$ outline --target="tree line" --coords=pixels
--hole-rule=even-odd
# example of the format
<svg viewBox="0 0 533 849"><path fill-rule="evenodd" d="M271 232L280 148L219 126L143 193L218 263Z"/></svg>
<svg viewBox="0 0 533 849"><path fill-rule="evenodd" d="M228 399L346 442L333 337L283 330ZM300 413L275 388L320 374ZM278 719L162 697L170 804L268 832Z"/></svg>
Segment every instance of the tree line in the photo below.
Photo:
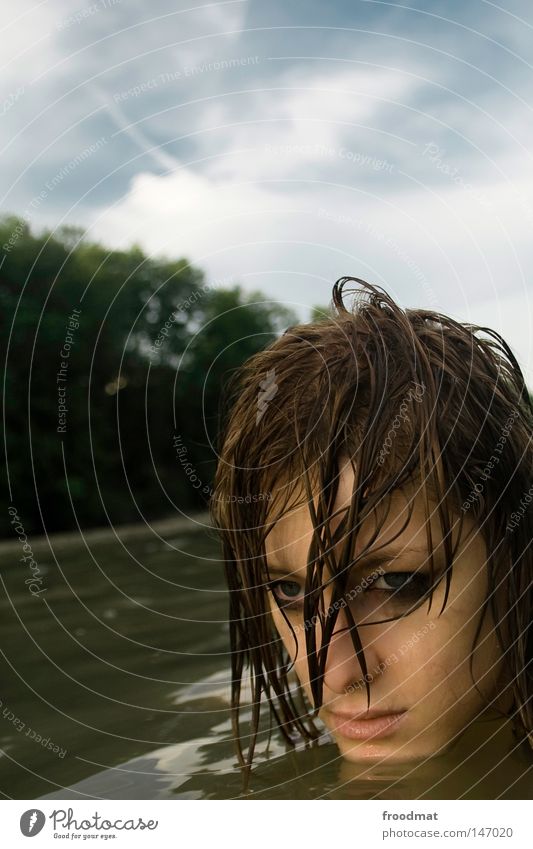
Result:
<svg viewBox="0 0 533 849"><path fill-rule="evenodd" d="M27 533L40 533L153 519L206 507L216 460L216 441L223 388L237 367L297 319L289 310L257 293L245 294L239 285L226 286L211 280L184 258L149 257L137 244L126 250L111 250L87 238L82 229L68 226L35 234L24 219L6 215L0 222L0 321L3 369L4 457L0 474L10 505L15 507ZM10 536L8 512L0 516L0 535Z"/></svg>

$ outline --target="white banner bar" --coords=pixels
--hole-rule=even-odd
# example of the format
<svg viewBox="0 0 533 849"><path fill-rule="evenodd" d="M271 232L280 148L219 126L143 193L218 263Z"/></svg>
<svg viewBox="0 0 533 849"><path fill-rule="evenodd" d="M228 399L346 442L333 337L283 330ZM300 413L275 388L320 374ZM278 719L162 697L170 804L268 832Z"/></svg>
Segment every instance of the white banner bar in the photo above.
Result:
<svg viewBox="0 0 533 849"><path fill-rule="evenodd" d="M412 849L433 846L498 846L504 849L530 849L533 845L530 804L521 800L479 801L326 800L318 804L317 800L299 801L245 799L236 801L179 800L89 801L6 800L1 803L2 847L32 846L41 847L68 844L175 848L187 844L188 849L249 849L287 849L304 846L307 839L310 846L362 848L408 846ZM28 844L28 838L36 837L36 844Z"/></svg>

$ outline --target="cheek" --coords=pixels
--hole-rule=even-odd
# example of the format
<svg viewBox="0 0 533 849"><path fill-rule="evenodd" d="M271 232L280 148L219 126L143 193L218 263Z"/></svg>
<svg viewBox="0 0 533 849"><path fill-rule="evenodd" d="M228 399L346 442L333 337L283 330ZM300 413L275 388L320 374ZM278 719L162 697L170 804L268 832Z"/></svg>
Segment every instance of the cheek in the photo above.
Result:
<svg viewBox="0 0 533 849"><path fill-rule="evenodd" d="M277 632L283 643L290 659L293 664L293 669L301 684L307 689L309 678L309 670L307 660L307 653L304 629L300 626L296 620L292 626L292 632L290 626L280 613L278 608L271 605L271 613L274 628Z"/></svg>
<svg viewBox="0 0 533 849"><path fill-rule="evenodd" d="M416 617L397 624L393 635L376 643L379 647L380 661L385 666L384 675L388 680L389 685L411 694L419 698L424 694L449 681L455 667L460 661L460 651L453 628L448 627L446 623L429 620L425 617Z"/></svg>
<svg viewBox="0 0 533 849"><path fill-rule="evenodd" d="M301 632L301 629L296 622L292 625L292 631L277 607L271 603L271 608L270 608L274 631L277 632L283 643L291 660L298 663L303 654L305 657L305 638Z"/></svg>
<svg viewBox="0 0 533 849"><path fill-rule="evenodd" d="M398 635L398 645L393 649L399 661L390 667L389 684L407 693L416 701L421 701L427 706L437 704L441 706L476 701L478 697L473 686L470 665L470 654L476 627L465 627L462 617L427 621L419 627ZM495 675L499 668L493 662L500 657L495 642L489 639L483 643L482 649L474 655L473 674L477 684L490 685L490 681L482 678L487 669L493 669Z"/></svg>

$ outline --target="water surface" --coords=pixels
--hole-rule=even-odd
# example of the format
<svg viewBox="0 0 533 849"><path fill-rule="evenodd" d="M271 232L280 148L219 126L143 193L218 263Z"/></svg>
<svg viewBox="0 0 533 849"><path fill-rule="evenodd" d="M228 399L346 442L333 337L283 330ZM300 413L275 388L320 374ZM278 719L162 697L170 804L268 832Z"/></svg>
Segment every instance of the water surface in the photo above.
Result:
<svg viewBox="0 0 533 849"><path fill-rule="evenodd" d="M140 527L135 534L89 536L75 544L51 537L51 546L33 543L46 592L34 598L28 590L20 550L12 546L0 551L4 586L1 606L0 791L6 798L161 798L232 799L243 794L231 736L228 676L229 664L226 601L218 543L211 528L179 522L166 524L159 534ZM339 759L337 747L326 735L319 745L288 750L275 732L267 748L266 718L248 798L310 799L345 798L532 798L531 757L513 738L508 723L497 718L475 723L451 751L424 764L396 767L357 768Z"/></svg>

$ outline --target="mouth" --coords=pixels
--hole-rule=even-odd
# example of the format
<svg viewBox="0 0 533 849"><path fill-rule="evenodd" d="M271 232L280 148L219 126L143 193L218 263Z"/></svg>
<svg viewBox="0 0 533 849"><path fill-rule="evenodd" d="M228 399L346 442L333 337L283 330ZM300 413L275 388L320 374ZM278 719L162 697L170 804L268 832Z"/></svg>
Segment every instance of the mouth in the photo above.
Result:
<svg viewBox="0 0 533 849"><path fill-rule="evenodd" d="M369 711L359 714L352 714L337 712L329 710L328 715L329 720L328 724L333 731L349 739L358 740L365 740L384 737L394 733L405 716L407 712L406 710L392 712L376 711Z"/></svg>

